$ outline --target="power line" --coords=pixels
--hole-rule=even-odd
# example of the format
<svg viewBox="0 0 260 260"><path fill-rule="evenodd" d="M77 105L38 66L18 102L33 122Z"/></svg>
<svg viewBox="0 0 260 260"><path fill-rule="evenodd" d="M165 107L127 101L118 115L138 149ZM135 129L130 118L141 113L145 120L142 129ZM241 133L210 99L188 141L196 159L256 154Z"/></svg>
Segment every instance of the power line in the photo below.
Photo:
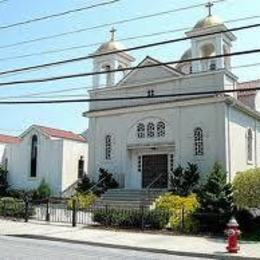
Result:
<svg viewBox="0 0 260 260"><path fill-rule="evenodd" d="M80 12L95 8L107 5L113 4L121 0L113 0L111 1L102 2L100 3L91 5L66 11L49 15L35 18L7 25L0 26L0 30L9 29L7 28L12 28L23 25L27 25L32 23L50 19L59 17L67 15L78 12Z"/></svg>
<svg viewBox="0 0 260 260"><path fill-rule="evenodd" d="M247 55L249 54L260 53L260 49L253 49L249 50L225 54L223 54L207 57L201 57L182 60L178 60L166 62L161 62L153 64L149 64L131 67L115 69L108 72L106 71L99 71L86 73L72 74L45 78L41 78L26 80L15 81L5 82L0 82L0 86L7 86L24 84L41 83L66 79L70 79L74 78L85 77L96 75L103 74L118 72L129 71L137 69L142 69L155 67L167 65L172 65L178 63L192 62L194 61L209 60L219 58L235 56Z"/></svg>
<svg viewBox="0 0 260 260"><path fill-rule="evenodd" d="M14 69L0 72L0 75L4 75L12 73L21 72L25 71L39 69L54 66L60 65L68 63L77 62L97 57L105 56L118 53L132 51L141 49L154 47L159 45L163 45L173 43L180 42L192 39L203 37L210 36L223 33L232 32L260 27L260 26L259 22L258 24L254 24L228 29L222 30L215 32L204 33L202 34L174 39L157 42L155 42L143 45L133 46L135 47L126 48L122 50L117 50L104 53L94 54L89 55L85 56L76 57L76 58L62 60L49 63L42 64Z"/></svg>
<svg viewBox="0 0 260 260"><path fill-rule="evenodd" d="M80 103L101 102L107 102L114 101L131 100L152 99L164 98L179 97L183 97L190 96L188 97L197 96L203 96L218 95L228 93L247 92L260 90L260 87L255 87L253 88L229 89L230 90L214 90L208 91L190 92L183 93L169 94L165 94L150 96L146 95L134 96L122 97L100 98L95 99L91 98L87 99L80 99L58 100L52 100L30 101L0 101L0 105L22 105L29 104L47 104L76 103Z"/></svg>
<svg viewBox="0 0 260 260"><path fill-rule="evenodd" d="M205 3L200 3L202 4L193 5L175 9L170 10L161 12L154 13L152 14L134 17L120 20L112 22L101 24L76 30L64 32L65 33L60 33L47 36L40 37L32 39L4 45L0 46L0 49L12 47L16 46L20 46L26 44L46 40L57 38L79 33L93 30L116 25L128 23L130 22L142 20L158 16L160 16L176 12L200 7L205 5ZM217 0L213 2L215 3L222 2L228 0Z"/></svg>
<svg viewBox="0 0 260 260"><path fill-rule="evenodd" d="M50 50L43 51L14 56L4 57L5 58L0 58L0 61L5 61L19 59L31 57L44 55L47 54L53 54L62 52L66 51L70 51L80 49L84 49L86 48L98 46L102 44L104 42L97 42L92 44L84 45L78 45L69 47ZM158 36L166 34L184 31L192 29L191 27L184 27L182 28L169 30L156 32L148 34L137 35L124 38L118 39L118 41L127 41L131 40L147 38L155 36ZM245 17L236 19L228 20L223 23L227 24L241 21L245 21L260 18L260 16L249 16ZM1 45L0 48L1 50Z"/></svg>
<svg viewBox="0 0 260 260"><path fill-rule="evenodd" d="M71 92L81 90L86 90L93 89L93 87L77 87L73 88L67 88L55 91L38 92L30 93L22 95L8 96L0 96L0 100L15 99L23 99L29 97L35 97L39 98L39 97L43 98L44 97L40 95L48 95L62 93ZM232 66L231 69L236 69L252 67L260 66L260 63L248 63L250 64L245 64L236 66ZM66 95L66 97L78 96L79 97L83 95ZM51 97L58 97L58 95L54 96ZM152 84L154 82L148 82ZM64 96L65 98L65 95ZM49 96L48 97L49 99Z"/></svg>

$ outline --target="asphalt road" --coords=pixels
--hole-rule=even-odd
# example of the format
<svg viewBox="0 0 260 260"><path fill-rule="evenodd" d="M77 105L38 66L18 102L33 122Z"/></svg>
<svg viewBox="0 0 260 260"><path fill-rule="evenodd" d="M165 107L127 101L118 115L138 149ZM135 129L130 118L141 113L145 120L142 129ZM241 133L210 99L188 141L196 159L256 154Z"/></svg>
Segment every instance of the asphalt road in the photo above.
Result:
<svg viewBox="0 0 260 260"><path fill-rule="evenodd" d="M159 254L146 252L142 252L130 250L116 249L101 247L90 246L86 245L72 244L60 242L46 241L37 240L21 238L8 237L0 236L0 259L8 259L14 260L19 259L46 259L50 260L53 259L57 260L61 259L64 260L68 259L72 260L77 259L133 259L137 260L140 259L166 260L167 259L182 260L186 259L189 260L195 260L200 258L185 257L168 255L164 254Z"/></svg>

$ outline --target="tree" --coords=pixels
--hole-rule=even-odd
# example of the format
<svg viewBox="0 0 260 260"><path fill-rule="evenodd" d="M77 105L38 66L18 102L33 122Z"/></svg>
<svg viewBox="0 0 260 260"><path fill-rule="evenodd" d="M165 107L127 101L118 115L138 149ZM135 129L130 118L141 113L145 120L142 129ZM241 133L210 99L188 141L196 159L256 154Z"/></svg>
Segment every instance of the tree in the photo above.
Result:
<svg viewBox="0 0 260 260"><path fill-rule="evenodd" d="M188 163L188 165L185 170L179 165L172 173L172 174L170 178L171 191L175 194L181 196L187 196L196 191L198 184L200 176L198 169L198 167L196 164Z"/></svg>
<svg viewBox="0 0 260 260"><path fill-rule="evenodd" d="M228 214L231 213L233 204L232 187L231 183L227 183L226 176L227 174L219 163L215 163L208 177L207 182L203 185L198 194L201 207L200 206L200 211L208 213L224 213Z"/></svg>
<svg viewBox="0 0 260 260"><path fill-rule="evenodd" d="M104 192L108 189L114 189L119 187L119 183L113 178L113 174L108 172L108 171L102 168L100 168L99 171L100 172L99 177L99 181L98 188L99 186L102 190L102 192Z"/></svg>
<svg viewBox="0 0 260 260"><path fill-rule="evenodd" d="M9 187L7 177L8 172L0 166L0 196L6 196L7 192L7 190Z"/></svg>
<svg viewBox="0 0 260 260"><path fill-rule="evenodd" d="M87 193L92 186L93 188L94 183L92 182L91 181L89 177L85 174L79 182L77 187L76 190L79 193Z"/></svg>

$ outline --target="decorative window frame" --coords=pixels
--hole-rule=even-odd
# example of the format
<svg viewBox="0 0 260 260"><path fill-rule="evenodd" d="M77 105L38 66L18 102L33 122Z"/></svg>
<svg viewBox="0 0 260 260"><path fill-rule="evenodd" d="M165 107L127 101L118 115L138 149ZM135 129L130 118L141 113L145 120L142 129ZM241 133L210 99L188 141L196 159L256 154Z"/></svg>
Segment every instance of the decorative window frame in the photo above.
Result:
<svg viewBox="0 0 260 260"><path fill-rule="evenodd" d="M246 160L248 165L252 165L253 163L254 150L253 145L254 139L253 132L252 128L248 128L246 132ZM250 149L251 151L248 150ZM251 138L249 137L251 136ZM250 144L250 148L249 146ZM250 138L250 141L249 139Z"/></svg>
<svg viewBox="0 0 260 260"><path fill-rule="evenodd" d="M112 135L110 134L106 134L104 140L105 141L104 144L105 160L108 161L112 160L112 154L113 148Z"/></svg>
<svg viewBox="0 0 260 260"><path fill-rule="evenodd" d="M199 157L203 157L205 154L205 132L201 126L196 126L198 127L193 128L193 152L194 156ZM197 133L201 134L199 136L195 136L199 134Z"/></svg>

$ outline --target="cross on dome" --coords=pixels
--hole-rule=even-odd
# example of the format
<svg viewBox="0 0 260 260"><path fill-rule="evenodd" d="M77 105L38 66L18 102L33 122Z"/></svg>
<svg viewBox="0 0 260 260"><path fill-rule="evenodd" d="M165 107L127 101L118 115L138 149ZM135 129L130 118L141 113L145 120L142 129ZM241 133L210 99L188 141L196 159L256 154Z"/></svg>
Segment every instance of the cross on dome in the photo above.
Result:
<svg viewBox="0 0 260 260"><path fill-rule="evenodd" d="M114 41L115 39L115 34L117 30L113 27L112 27L110 31L111 35L111 41Z"/></svg>
<svg viewBox="0 0 260 260"><path fill-rule="evenodd" d="M205 6L207 9L208 7L208 12L209 12L208 16L212 16L212 8L214 5L215 4L211 1L209 1Z"/></svg>

